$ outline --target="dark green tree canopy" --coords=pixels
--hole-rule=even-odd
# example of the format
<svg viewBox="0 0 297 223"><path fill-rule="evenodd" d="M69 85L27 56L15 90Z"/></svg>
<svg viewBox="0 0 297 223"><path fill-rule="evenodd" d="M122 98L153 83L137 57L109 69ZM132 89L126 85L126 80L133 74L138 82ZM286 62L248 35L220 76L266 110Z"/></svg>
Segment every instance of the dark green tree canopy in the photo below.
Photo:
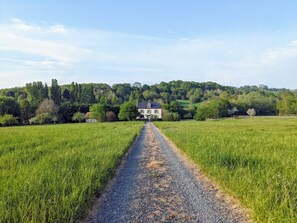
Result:
<svg viewBox="0 0 297 223"><path fill-rule="evenodd" d="M133 102L126 102L120 106L120 110L119 115L118 114L120 120L126 120L130 121L135 120L138 115L139 115L137 107L135 106Z"/></svg>

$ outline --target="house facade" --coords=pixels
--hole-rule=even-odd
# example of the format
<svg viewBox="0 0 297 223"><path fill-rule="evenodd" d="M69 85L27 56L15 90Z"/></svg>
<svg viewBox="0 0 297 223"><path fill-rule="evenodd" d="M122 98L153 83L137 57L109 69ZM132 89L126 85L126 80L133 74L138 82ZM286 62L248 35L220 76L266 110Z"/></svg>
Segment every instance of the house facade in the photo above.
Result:
<svg viewBox="0 0 297 223"><path fill-rule="evenodd" d="M162 107L159 103L155 102L140 102L138 106L138 110L140 114L140 118L149 119L153 117L158 119L162 119Z"/></svg>

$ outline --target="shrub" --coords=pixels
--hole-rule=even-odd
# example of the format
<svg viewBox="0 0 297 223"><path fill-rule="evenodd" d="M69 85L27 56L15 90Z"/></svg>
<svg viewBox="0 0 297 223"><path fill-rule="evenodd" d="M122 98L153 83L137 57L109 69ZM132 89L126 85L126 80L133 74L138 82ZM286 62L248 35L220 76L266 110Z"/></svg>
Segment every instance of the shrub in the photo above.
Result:
<svg viewBox="0 0 297 223"><path fill-rule="evenodd" d="M45 113L44 114L40 114L35 117L34 117L29 120L30 124L53 124L58 122L58 118L55 116Z"/></svg>
<svg viewBox="0 0 297 223"><path fill-rule="evenodd" d="M18 123L18 117L14 117L14 116L10 114L6 114L1 117L0 118L0 124L3 126L8 126L17 125Z"/></svg>
<svg viewBox="0 0 297 223"><path fill-rule="evenodd" d="M173 121L180 121L181 120L181 116L177 113L173 113L172 115L173 119Z"/></svg>
<svg viewBox="0 0 297 223"><path fill-rule="evenodd" d="M81 123L82 122L85 120L85 114L84 114L80 112L77 112L73 115L72 120L72 121Z"/></svg>
<svg viewBox="0 0 297 223"><path fill-rule="evenodd" d="M106 119L108 122L112 122L117 121L117 117L116 114L112 111L108 111L106 114Z"/></svg>
<svg viewBox="0 0 297 223"><path fill-rule="evenodd" d="M181 118L179 114L177 113L165 113L163 116L163 121L180 121Z"/></svg>

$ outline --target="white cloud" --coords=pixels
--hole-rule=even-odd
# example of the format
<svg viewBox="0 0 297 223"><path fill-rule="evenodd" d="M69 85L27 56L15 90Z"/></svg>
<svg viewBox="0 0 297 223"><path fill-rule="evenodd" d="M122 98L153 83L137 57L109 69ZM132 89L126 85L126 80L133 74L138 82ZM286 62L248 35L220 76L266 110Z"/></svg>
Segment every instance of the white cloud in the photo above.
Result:
<svg viewBox="0 0 297 223"><path fill-rule="evenodd" d="M62 34L66 34L67 32L67 31L64 26L65 25L60 24L56 24L56 25L49 26L48 30L45 32L49 33Z"/></svg>
<svg viewBox="0 0 297 223"><path fill-rule="evenodd" d="M215 81L225 85L266 84L272 86L297 88L294 84L297 80L295 73L297 66L297 39L276 44L276 40L260 36L241 36L237 37L227 36L192 37L172 39L167 39L98 30L66 29L63 24L54 24L50 25L43 23L36 25L14 18L10 24L4 24L0 29L0 65L4 64L7 69L1 71L0 76L5 86L15 85L15 80L10 80L8 73L20 76L19 80L34 81L37 76L41 81L50 78L56 78L67 83L72 81L91 82L97 82L108 81L109 83L142 81L146 83L153 83L175 79L202 81ZM20 77L27 74L26 78ZM280 77L285 74L286 78Z"/></svg>
<svg viewBox="0 0 297 223"><path fill-rule="evenodd" d="M26 22L20 19L16 18L12 18L11 21L14 24L12 24L17 30L24 31L40 31L42 30L41 27L29 24Z"/></svg>

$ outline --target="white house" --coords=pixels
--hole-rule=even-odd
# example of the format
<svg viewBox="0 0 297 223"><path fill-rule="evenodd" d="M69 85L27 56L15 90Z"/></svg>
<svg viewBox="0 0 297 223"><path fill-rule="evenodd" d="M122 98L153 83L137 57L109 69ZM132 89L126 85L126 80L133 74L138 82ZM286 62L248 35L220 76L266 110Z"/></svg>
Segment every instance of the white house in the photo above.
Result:
<svg viewBox="0 0 297 223"><path fill-rule="evenodd" d="M162 118L162 107L159 103L155 102L141 102L138 106L138 110L140 114L140 118L151 119L149 118L154 117L160 119Z"/></svg>

